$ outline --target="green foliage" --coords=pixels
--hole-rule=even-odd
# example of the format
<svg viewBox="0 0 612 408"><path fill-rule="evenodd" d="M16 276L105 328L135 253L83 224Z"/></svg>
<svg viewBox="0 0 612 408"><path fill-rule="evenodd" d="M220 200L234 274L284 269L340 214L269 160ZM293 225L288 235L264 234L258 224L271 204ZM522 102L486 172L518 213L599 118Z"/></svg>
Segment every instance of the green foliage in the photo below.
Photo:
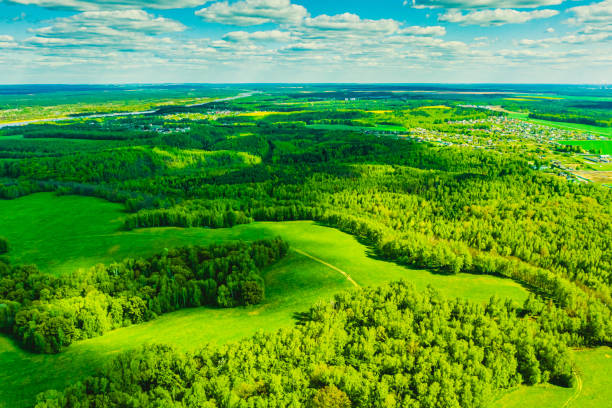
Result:
<svg viewBox="0 0 612 408"><path fill-rule="evenodd" d="M218 228L231 227L235 225L251 223L253 219L245 215L244 212L234 210L222 204L215 206L207 206L198 210L182 207L177 207L169 209L143 210L126 218L124 223L124 227L129 230L138 228L168 226L185 227L203 227Z"/></svg>
<svg viewBox="0 0 612 408"><path fill-rule="evenodd" d="M5 305L0 316L0 330L13 335L23 347L34 352L57 353L74 341L99 336L112 329L151 320L158 315L189 307L209 306L230 307L260 303L264 298L264 282L258 271L286 255L288 247L284 241L277 239L263 241L173 249L147 259L130 259L105 267L101 265L57 278L41 273L34 267L0 265L0 302Z"/></svg>
<svg viewBox="0 0 612 408"><path fill-rule="evenodd" d="M0 254L4 254L8 252L9 250L9 245L7 239L0 237Z"/></svg>
<svg viewBox="0 0 612 408"><path fill-rule="evenodd" d="M606 120L590 117L573 114L565 114L543 113L530 113L529 118L533 119L553 121L556 122L561 122L574 123L587 125L603 127L612 127L612 119Z"/></svg>
<svg viewBox="0 0 612 408"><path fill-rule="evenodd" d="M612 155L612 140L579 140L577 141L566 141L560 142L568 148L580 149L581 151L586 150L592 153L597 154Z"/></svg>
<svg viewBox="0 0 612 408"><path fill-rule="evenodd" d="M516 308L494 298L485 306L456 299L450 300L441 297L432 290L416 291L411 285L400 282L378 288L346 293L336 296L335 302L317 305L308 312L306 320L294 329L265 334L221 347L208 347L191 354L183 354L168 346L148 346L118 356L104 372L69 387L61 393L49 393L39 396L37 407L68 407L71 401L79 401L82 407L123 406L137 400L145 406L178 405L188 407L215 406L260 406L269 404L326 407L419 406L484 407L492 400L496 392L524 383L531 384L550 381L567 385L572 376L568 350L555 336L538 327L534 321L518 318Z"/></svg>
<svg viewBox="0 0 612 408"><path fill-rule="evenodd" d="M127 128L115 127L99 128L97 129L89 123L76 123L69 126L53 124L42 124L30 125L24 130L19 128L4 130L4 134L8 135L15 134L24 134L24 139L73 139L96 140L116 140L145 139L155 137L156 133L131 130Z"/></svg>
<svg viewBox="0 0 612 408"><path fill-rule="evenodd" d="M329 385L319 390L315 395L312 402L312 408L351 408L351 401L345 393L339 389L334 385Z"/></svg>
<svg viewBox="0 0 612 408"><path fill-rule="evenodd" d="M219 89L205 85L199 86L195 89L191 86L180 85L170 86L130 86L128 90L122 86L80 86L58 87L54 85L45 85L40 93L41 87L28 89L25 93L20 91L0 94L0 122L9 122L45 118L66 117L70 116L77 117L81 115L133 111L143 111L166 104L170 105L180 103L188 104L202 102L202 98L221 98L237 94L236 90L228 89Z"/></svg>
<svg viewBox="0 0 612 408"><path fill-rule="evenodd" d="M284 357L270 353L279 366L253 365L247 358L269 346L261 339L200 354L197 358L161 348L156 351L179 363L175 367L160 356L157 367L165 369L145 375L151 349L126 356L121 369L65 393L50 394L40 400L66 405L70 399L87 401L112 395L115 404L254 406L265 404L380 406L482 406L500 389L549 381L569 387L573 380L565 346L610 344L612 337L611 191L593 186L573 185L537 170L547 159L539 149L519 156L521 146L495 151L501 122L485 119L506 113L462 106L467 100L475 105L501 106L536 118L609 126L609 101L541 97L504 98L500 95L427 94L393 93L383 89L356 90L349 87L329 91L318 87L294 93L276 90L244 100L219 102L212 114L210 108L170 106L151 116L30 126L0 132L9 141L0 145L0 164L0 197L13 198L40 191L96 196L124 204L131 215L115 220L129 230L163 226L220 228L260 221L311 220L346 231L368 243L376 256L403 265L431 270L447 283L461 273L511 278L536 293L521 306L492 300L481 313L477 306L449 304L429 292L427 300L395 300L393 292L367 293L367 299L338 297L334 306L316 308L297 331L266 337ZM12 333L29 349L56 353L76 339L97 336L115 327L149 320L155 315L185 307L205 305L228 307L261 303L266 292L257 262L246 255L227 262L224 256L204 275L188 253L168 262L169 253L147 266L131 261L52 279L29 267L2 267L6 300L0 301L3 330ZM429 144L447 144L453 134L492 142L481 149ZM116 377L142 360L143 382L116 381ZM315 349L303 339L322 338L322 349ZM65 283L76 277L88 286ZM364 272L363 279L377 284L377 279ZM405 132L419 142L403 141ZM372 305L385 305L375 313L370 311ZM197 367L192 371L177 371L178 367ZM238 375L233 366L248 367ZM180 378L176 388L168 378ZM13 248L22 245L10 236ZM402 285L392 289L404 294Z"/></svg>
<svg viewBox="0 0 612 408"><path fill-rule="evenodd" d="M164 148L156 148L134 147L112 149L94 153L84 153L54 158L44 158L5 162L0 162L0 177L21 178L39 180L49 180L67 182L92 183L102 183L124 181L132 179L151 178L157 174L182 173L192 170L200 171L205 168L233 168L260 163L260 158L241 152L218 151L212 152L194 151Z"/></svg>

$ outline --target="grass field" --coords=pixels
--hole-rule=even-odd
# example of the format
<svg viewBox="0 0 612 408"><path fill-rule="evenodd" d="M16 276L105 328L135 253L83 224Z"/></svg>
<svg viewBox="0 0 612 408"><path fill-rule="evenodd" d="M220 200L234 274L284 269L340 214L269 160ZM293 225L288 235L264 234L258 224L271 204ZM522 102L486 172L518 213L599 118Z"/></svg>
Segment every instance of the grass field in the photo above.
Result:
<svg viewBox="0 0 612 408"><path fill-rule="evenodd" d="M605 154L612 155L612 140L572 140L568 141L562 141L559 143L566 145L577 145L586 150L598 154L601 152L601 154Z"/></svg>
<svg viewBox="0 0 612 408"><path fill-rule="evenodd" d="M36 394L49 388L61 388L91 373L119 352L147 342L169 343L186 350L192 350L208 342L219 343L237 340L260 330L272 330L293 325L295 313L304 311L319 300L329 299L336 292L354 287L340 271L345 272L360 286L374 285L403 278L423 289L430 284L445 295L466 297L478 301L486 301L493 294L522 301L527 297L527 291L514 282L489 276L467 275L436 275L424 270L412 270L371 257L368 248L351 236L334 229L308 222L258 223L221 230L164 228L139 230L128 232L118 230L124 216L119 205L92 198L71 196L56 197L48 192L9 201L0 201L0 235L6 236L12 245L10 255L13 261L36 263L44 270L56 274L132 255L146 255L168 247L190 244L206 244L216 241L243 239L249 240L280 235L289 241L293 248L302 252L291 251L285 259L265 270L266 301L259 306L231 309L189 309L165 315L154 321L114 331L103 336L74 344L64 353L57 355L35 355L24 352L5 337L0 337L0 408L18 408L31 404Z"/></svg>
<svg viewBox="0 0 612 408"><path fill-rule="evenodd" d="M594 163L586 160L582 162L581 170L582 169L589 171L604 172L608 172L612 171L612 163Z"/></svg>
<svg viewBox="0 0 612 408"><path fill-rule="evenodd" d="M524 408L529 407L552 408L597 408L610 407L612 398L612 350L606 346L597 349L583 350L573 352L578 386L571 389L553 386L548 384L531 387L523 386L505 395L491 406L497 408Z"/></svg>

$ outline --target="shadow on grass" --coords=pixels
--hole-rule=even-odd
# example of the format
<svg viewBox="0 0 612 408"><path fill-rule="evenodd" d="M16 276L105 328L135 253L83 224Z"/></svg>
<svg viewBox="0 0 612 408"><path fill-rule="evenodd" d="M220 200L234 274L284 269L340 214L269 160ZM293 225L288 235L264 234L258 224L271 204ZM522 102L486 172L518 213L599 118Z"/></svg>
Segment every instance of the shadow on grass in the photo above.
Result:
<svg viewBox="0 0 612 408"><path fill-rule="evenodd" d="M292 314L292 318L296 321L296 325L304 325L308 322L313 320L312 319L309 312L295 312Z"/></svg>

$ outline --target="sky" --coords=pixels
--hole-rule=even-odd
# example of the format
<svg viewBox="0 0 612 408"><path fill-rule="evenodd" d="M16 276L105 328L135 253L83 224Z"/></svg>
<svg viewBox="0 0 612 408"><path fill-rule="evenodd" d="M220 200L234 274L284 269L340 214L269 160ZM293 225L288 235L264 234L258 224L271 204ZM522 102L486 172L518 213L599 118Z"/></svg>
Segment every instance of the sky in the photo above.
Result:
<svg viewBox="0 0 612 408"><path fill-rule="evenodd" d="M301 83L305 82L380 83L572 83L612 84L612 1L537 0L91 0L0 0L0 84L58 83Z"/></svg>

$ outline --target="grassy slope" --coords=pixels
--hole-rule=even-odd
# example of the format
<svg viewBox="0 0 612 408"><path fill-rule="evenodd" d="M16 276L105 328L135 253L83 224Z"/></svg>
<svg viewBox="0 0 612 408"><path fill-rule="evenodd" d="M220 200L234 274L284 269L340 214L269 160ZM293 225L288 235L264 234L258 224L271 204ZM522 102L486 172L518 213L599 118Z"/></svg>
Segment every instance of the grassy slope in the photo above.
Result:
<svg viewBox="0 0 612 408"><path fill-rule="evenodd" d="M13 248L10 254L15 262L33 262L51 273L61 273L76 267L83 267L132 255L153 253L165 247L189 244L204 244L221 240L243 239L247 240L280 235L289 241L293 246L327 262L348 273L362 286L373 285L402 278L408 279L424 289L429 283L447 295L465 296L478 301L485 301L493 294L522 301L526 296L526 291L514 282L486 276L463 275L451 276L436 275L423 270L412 270L370 257L368 249L351 236L336 230L309 222L259 223L221 230L164 228L125 232L117 231L123 216L119 206L98 199L70 196L58 197L45 193L10 201L0 201L0 235L8 236ZM185 310L163 316L155 321L114 331L101 337L77 343L64 353L52 356L34 355L23 352L8 339L0 336L0 408L11 408L24 406L32 402L35 395L48 388L60 388L90 373L117 353L146 342L167 342L187 350L196 348L208 342L220 343L240 339L259 330L273 330L294 325L294 313L303 311L320 299L330 298L334 293L353 286L340 273L318 262L292 251L284 260L266 270L267 298L265 303L255 307L224 310L202 308Z"/></svg>

